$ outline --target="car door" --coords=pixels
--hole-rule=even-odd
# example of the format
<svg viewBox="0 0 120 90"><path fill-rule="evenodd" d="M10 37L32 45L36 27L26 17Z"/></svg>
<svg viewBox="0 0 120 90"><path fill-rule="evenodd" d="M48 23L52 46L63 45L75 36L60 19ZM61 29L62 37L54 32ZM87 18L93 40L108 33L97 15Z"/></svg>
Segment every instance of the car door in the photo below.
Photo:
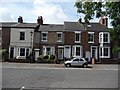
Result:
<svg viewBox="0 0 120 90"><path fill-rule="evenodd" d="M71 65L76 66L79 64L79 58L78 60L77 58L73 60L71 64Z"/></svg>
<svg viewBox="0 0 120 90"><path fill-rule="evenodd" d="M79 62L79 63L81 66L86 62L81 58Z"/></svg>

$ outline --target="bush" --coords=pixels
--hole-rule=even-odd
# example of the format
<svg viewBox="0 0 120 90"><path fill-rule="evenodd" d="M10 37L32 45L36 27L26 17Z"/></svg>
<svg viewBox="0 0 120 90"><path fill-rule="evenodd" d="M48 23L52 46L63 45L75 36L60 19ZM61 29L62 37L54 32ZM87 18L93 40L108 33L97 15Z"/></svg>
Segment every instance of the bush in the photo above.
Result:
<svg viewBox="0 0 120 90"><path fill-rule="evenodd" d="M50 55L50 60L54 60L55 59L55 55Z"/></svg>
<svg viewBox="0 0 120 90"><path fill-rule="evenodd" d="M42 58L44 59L48 59L50 57L47 55Z"/></svg>

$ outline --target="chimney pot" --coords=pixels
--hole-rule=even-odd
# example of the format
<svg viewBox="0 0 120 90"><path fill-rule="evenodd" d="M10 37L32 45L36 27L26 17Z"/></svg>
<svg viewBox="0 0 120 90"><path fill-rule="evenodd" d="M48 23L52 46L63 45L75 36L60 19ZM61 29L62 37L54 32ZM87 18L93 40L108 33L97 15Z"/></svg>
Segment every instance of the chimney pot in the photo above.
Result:
<svg viewBox="0 0 120 90"><path fill-rule="evenodd" d="M23 23L23 18L20 16L19 15L18 22L19 23Z"/></svg>
<svg viewBox="0 0 120 90"><path fill-rule="evenodd" d="M38 16L37 23L41 25L43 24L43 20L42 16Z"/></svg>

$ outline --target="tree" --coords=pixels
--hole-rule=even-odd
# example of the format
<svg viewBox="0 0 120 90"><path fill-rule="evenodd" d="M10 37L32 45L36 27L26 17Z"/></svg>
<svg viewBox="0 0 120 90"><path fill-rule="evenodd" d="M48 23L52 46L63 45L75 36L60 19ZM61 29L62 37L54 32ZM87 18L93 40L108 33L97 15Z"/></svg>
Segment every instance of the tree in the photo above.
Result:
<svg viewBox="0 0 120 90"><path fill-rule="evenodd" d="M85 15L84 19L86 23L90 21L88 20L90 20L95 16L97 18L102 17L100 16L105 16L109 17L112 21L111 23L113 27L112 31L111 29L110 31L111 35L111 39L112 41L116 41L116 44L114 48L113 47L113 51L118 52L120 51L120 1L116 2L112 2L112 0L107 0L110 2L93 2L91 1L93 0L89 0L92 2L86 2L85 0L84 2L81 0L79 0L75 2L75 7L77 7L77 12L80 13L81 13Z"/></svg>

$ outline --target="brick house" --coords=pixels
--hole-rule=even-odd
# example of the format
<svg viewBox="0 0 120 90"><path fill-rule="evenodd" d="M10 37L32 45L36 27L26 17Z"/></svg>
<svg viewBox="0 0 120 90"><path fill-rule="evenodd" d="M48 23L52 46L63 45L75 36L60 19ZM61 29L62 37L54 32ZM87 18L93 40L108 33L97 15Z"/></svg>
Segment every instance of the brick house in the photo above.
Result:
<svg viewBox="0 0 120 90"><path fill-rule="evenodd" d="M6 50L7 54L6 57L8 58L9 57L9 53L7 52L9 52L10 38L11 26L17 23L14 22L0 22L0 34L1 32L0 37L0 43L2 44L0 44L2 51L3 49Z"/></svg>
<svg viewBox="0 0 120 90"><path fill-rule="evenodd" d="M110 35L108 31L107 24L107 19L102 17L99 23L88 23L90 24L82 23L80 18L78 21L79 22L63 22L65 23L60 25L56 24L46 24L40 25L40 29L39 30L41 34L41 39L40 48L41 54L46 55L52 55L50 54L56 55L59 60L69 59L72 57L83 57L88 58L88 61L90 61L93 56L97 61L100 59L107 59L111 58L111 54L110 39Z"/></svg>

